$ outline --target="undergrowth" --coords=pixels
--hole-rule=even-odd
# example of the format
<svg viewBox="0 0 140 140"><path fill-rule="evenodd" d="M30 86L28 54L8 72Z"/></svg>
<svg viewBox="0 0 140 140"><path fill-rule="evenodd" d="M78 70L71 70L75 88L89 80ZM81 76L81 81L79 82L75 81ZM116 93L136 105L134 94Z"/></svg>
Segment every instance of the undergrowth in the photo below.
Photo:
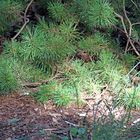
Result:
<svg viewBox="0 0 140 140"><path fill-rule="evenodd" d="M25 6L21 4L24 4L20 1L3 0L2 0L1 0L0 9L0 34L4 33L4 31L8 31L6 30L10 29L10 25L12 27L11 25L13 24L14 25L16 21L20 20L20 13L23 9L24 7Z"/></svg>
<svg viewBox="0 0 140 140"><path fill-rule="evenodd" d="M16 76L13 72L13 70L11 64L10 65L11 61L10 60L6 60L6 58L4 58L0 57L0 94L9 94L10 92L15 91L18 87L18 83L16 79Z"/></svg>
<svg viewBox="0 0 140 140"><path fill-rule="evenodd" d="M93 0L87 1L89 0L75 0L74 5L76 13L78 13L79 16L82 22L91 29L91 28L96 27L104 27L102 28L106 27L111 26L116 23L116 19L113 13L114 11L114 9L109 5L108 1L104 0L98 0L100 1Z"/></svg>
<svg viewBox="0 0 140 140"><path fill-rule="evenodd" d="M44 103L51 99L59 106L64 106L74 102L84 102L84 98L85 94L92 95L95 93L100 94L105 87L107 87L113 96L117 97L117 103L122 104L127 108L139 108L139 88L132 84L131 77L127 75L133 66L137 59L136 57L130 54L124 54L118 50L118 46L115 41L111 41L111 37L110 32L113 31L112 25L117 24L117 19L115 18L114 9L107 0L101 0L97 1L93 0L86 0L64 1L62 2L58 0L52 1L39 0L36 4L42 7L48 13L48 21L45 16L40 18L38 23L34 25L31 24L25 28L21 34L21 40L6 41L4 44L4 51L2 55L7 57L6 60L1 59L1 71L0 75L1 79L6 78L9 80L1 80L0 91L12 91L20 88L27 82L32 82L41 81L45 79L50 79L56 76L48 85L41 85L38 93L36 93L36 99ZM15 18L17 20L22 9L21 5L24 5L27 1L13 1L7 0L2 2L0 10L1 16L0 21L4 27L0 29L0 32L3 32L10 22L15 22ZM83 61L78 59L76 55L80 51L86 53L90 58L97 57L97 60L92 59L86 63ZM138 40L138 33L133 33L135 40ZM133 74L135 75L138 72L134 71ZM52 84L56 88L51 88ZM3 74L3 72L7 73L9 74ZM133 102L131 100L133 96ZM4 70L6 66L6 71Z"/></svg>
<svg viewBox="0 0 140 140"><path fill-rule="evenodd" d="M105 109L107 107L106 111L109 111L109 113L110 114L106 115L102 112L103 110L100 112L99 108L100 104L102 104L103 101L101 101L96 104L93 105L93 114L92 119L93 117L93 124L89 123L89 117L88 119L86 115L84 118L81 125L77 126L69 126L68 133L69 134L63 134L62 139L72 139L89 140L89 139L96 140L135 140L139 140L139 123L129 128L127 128L127 123L129 120L130 115L128 111L127 113L125 112L121 117L121 119L116 119L114 114L113 111L117 108L112 108L112 105L108 106L107 103L104 106ZM54 136L57 140L58 136L57 134L52 136L54 139ZM129 135L128 133L129 131Z"/></svg>
<svg viewBox="0 0 140 140"><path fill-rule="evenodd" d="M55 87L51 92L49 90L49 94L53 93L52 94L52 96L51 100L55 101L55 102L58 106L61 105L65 105L60 103L63 102L69 98L69 102L67 101L65 102L70 103L75 102L75 103L79 102L83 102L84 104L84 99L85 95L94 95L94 93L100 94L105 85L108 85L108 88L112 94L116 97L115 104L123 105L124 106L128 109L133 108L139 108L139 87L134 87L130 87L131 82L129 78L124 74L127 74L125 70L119 61L115 57L111 52L107 51L102 51L100 54L100 61L96 63L92 62L88 63L83 63L82 61L78 60L72 60L68 62L66 62L59 68L60 70L60 79L55 81L57 81ZM46 100L48 91L46 90L46 94L43 93L45 93L45 89L41 88L39 93L36 94L38 96L44 100L42 101L49 101L47 100ZM106 59L103 57L108 55L108 58ZM56 93L58 97L56 99L55 97L55 93ZM136 91L134 92L134 88L136 88ZM42 96L40 93L43 92Z"/></svg>
<svg viewBox="0 0 140 140"><path fill-rule="evenodd" d="M101 0L39 0L33 2L27 13L27 18L29 18L30 24L26 26L20 34L20 39L8 40L3 43L4 50L0 57L0 95L8 94L25 88L26 83L42 82L43 80L47 80L48 82L40 84L37 92L32 95L36 100L44 104L51 100L56 106L67 106L75 104L79 106L86 103L86 97L92 97L94 100L94 96L108 93L113 99L112 104L116 107L123 106L127 111L131 111L131 109L140 109L140 80L136 82L130 77L135 77L140 78L140 75L134 67L135 63L140 60L136 56L130 53L124 53L124 44L120 49L121 44L120 39L124 39L119 33L116 39L111 38L116 26L122 30L122 26L119 22L115 14L116 10L119 14L122 5L121 1ZM126 120L128 116L124 116L121 120L116 120L111 111L107 117L103 113L97 120L96 115L96 111L94 122L90 129L87 124L77 127L72 127L68 130L72 140L73 139L89 140L89 134L93 140L123 140L128 139L122 136L126 132L125 127ZM0 7L0 35L4 34L18 23L23 23L23 12L28 1L29 0L1 0ZM135 13L135 8L130 7L130 1L126 1L126 8L131 9L130 11L126 11L129 16L133 10L134 14L131 19L133 22L135 16L139 22L139 14ZM135 41L139 42L139 29L136 25L132 32L131 38ZM86 62L77 56L77 52L84 52L85 57L92 58ZM32 23L32 16L36 19L35 24ZM64 139L68 139L70 137L65 136ZM46 13L42 16L40 13ZM110 106L106 106L110 110ZM125 30L128 30L127 25ZM38 14L38 8L40 9ZM97 59L93 59L95 56Z"/></svg>

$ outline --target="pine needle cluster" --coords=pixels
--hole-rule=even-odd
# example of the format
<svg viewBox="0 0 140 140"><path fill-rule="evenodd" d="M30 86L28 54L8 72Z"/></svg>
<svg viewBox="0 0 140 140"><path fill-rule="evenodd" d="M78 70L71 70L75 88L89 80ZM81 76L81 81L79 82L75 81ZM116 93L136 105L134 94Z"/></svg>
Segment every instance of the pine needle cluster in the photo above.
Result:
<svg viewBox="0 0 140 140"><path fill-rule="evenodd" d="M114 15L114 10L110 5L110 3L106 0L97 0L99 1L95 0L75 0L75 6L77 9L77 13L78 13L80 18L86 26L87 25L91 30L91 28L96 27L102 27L102 28L111 26L116 23L116 19Z"/></svg>
<svg viewBox="0 0 140 140"><path fill-rule="evenodd" d="M4 33L3 32L8 30L13 23L14 25L14 22L19 20L20 18L20 14L24 7L25 6L23 6L21 1L11 0L1 0L0 5L0 33Z"/></svg>
<svg viewBox="0 0 140 140"><path fill-rule="evenodd" d="M11 62L10 60L6 60L6 58L4 57L0 57L0 95L3 94L8 94L13 91L15 91L18 87L18 82L17 82L15 73L13 73L13 70L10 62Z"/></svg>
<svg viewBox="0 0 140 140"><path fill-rule="evenodd" d="M104 36L98 33L96 33L96 34L89 36L85 38L83 38L77 43L79 43L78 46L79 49L84 51L88 52L88 53L93 55L94 54L99 54L100 51L104 49L107 49L109 44L107 40Z"/></svg>
<svg viewBox="0 0 140 140"><path fill-rule="evenodd" d="M9 53L11 53L16 57L21 59L26 62L28 61L29 62L35 65L38 65L40 68L45 69L50 65L51 66L61 61L66 58L66 57L71 55L75 52L75 48L73 42L77 37L78 33L74 23L67 23L65 22L59 25L53 24L49 24L46 22L42 21L41 20L39 25L38 25L32 30L29 29L27 33L26 31L23 36L23 40L20 43L15 41L11 43L10 48L9 45L8 45L5 50L9 51ZM7 49L11 48L10 49L10 50Z"/></svg>

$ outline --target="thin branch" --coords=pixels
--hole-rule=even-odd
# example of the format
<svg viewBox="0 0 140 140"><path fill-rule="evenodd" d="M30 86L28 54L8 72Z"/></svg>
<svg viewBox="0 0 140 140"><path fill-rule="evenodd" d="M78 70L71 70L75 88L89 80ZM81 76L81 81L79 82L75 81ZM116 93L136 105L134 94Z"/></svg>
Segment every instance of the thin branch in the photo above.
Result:
<svg viewBox="0 0 140 140"><path fill-rule="evenodd" d="M140 22L135 22L137 23L133 23L132 26L139 25L140 25Z"/></svg>
<svg viewBox="0 0 140 140"><path fill-rule="evenodd" d="M123 11L126 19L127 19L129 25L129 29L128 36L129 34L127 42L125 49L125 54L127 52L129 43L130 43L130 37L132 33L132 25L130 20L127 15L125 8L125 0L123 0Z"/></svg>
<svg viewBox="0 0 140 140"><path fill-rule="evenodd" d="M140 56L140 54L135 47L131 39L129 40L130 44L135 52L138 56L139 58Z"/></svg>
<svg viewBox="0 0 140 140"><path fill-rule="evenodd" d="M128 34L129 33L127 33L122 29L116 26L116 25L112 25L115 26L113 27L117 29L126 35L126 37L129 36L131 38L132 42L133 42L139 45L140 47L140 42L137 41L132 39ZM133 23L132 26L137 25L139 25L140 23L139 22L137 23ZM128 50L129 52L129 47ZM133 48L132 47L132 49L133 49Z"/></svg>
<svg viewBox="0 0 140 140"><path fill-rule="evenodd" d="M115 15L121 20L123 27L125 33L131 46L131 45L136 54L139 56L140 56L140 54L135 47L129 35L132 32L129 30L129 33L127 32L126 26L124 22L124 20L122 16L115 12ZM130 23L132 23L130 22ZM132 24L131 25L132 26ZM129 20L130 21L130 20Z"/></svg>
<svg viewBox="0 0 140 140"><path fill-rule="evenodd" d="M137 9L140 13L140 11L138 5L132 0L131 1Z"/></svg>
<svg viewBox="0 0 140 140"><path fill-rule="evenodd" d="M27 6L24 13L24 22L26 22L26 17L28 10L33 2L35 0L31 0L29 4Z"/></svg>
<svg viewBox="0 0 140 140"><path fill-rule="evenodd" d="M29 19L27 18L23 25L17 33L12 39L13 42L20 34L28 23L29 21Z"/></svg>
<svg viewBox="0 0 140 140"><path fill-rule="evenodd" d="M131 36L132 29L131 25L132 26L131 22L127 15L125 8L125 0L123 0L123 10L125 17L127 20L129 24L129 36Z"/></svg>
<svg viewBox="0 0 140 140"><path fill-rule="evenodd" d="M17 33L12 39L12 41L16 39L20 34L28 23L29 23L29 19L27 17L27 13L29 8L33 2L35 0L31 0L29 4L27 6L25 10L23 20L24 18L24 23L22 27L21 28Z"/></svg>
<svg viewBox="0 0 140 140"><path fill-rule="evenodd" d="M140 56L140 54L137 50L132 41L130 37L132 36L132 24L130 20L127 15L125 8L125 0L123 0L123 9L126 20L127 19L129 26L129 30L127 38L128 36L128 38L125 50L126 53L128 48L129 42L130 44L137 55ZM133 25L137 24L139 23L133 23Z"/></svg>
<svg viewBox="0 0 140 140"><path fill-rule="evenodd" d="M35 88L40 86L44 84L47 84L51 81L60 76L58 75L60 74L57 74L55 75L51 78L47 80L43 80L39 82L27 83L23 84L22 87Z"/></svg>
<svg viewBox="0 0 140 140"><path fill-rule="evenodd" d="M140 64L140 62L138 62L128 73L126 76L129 76L132 71Z"/></svg>
<svg viewBox="0 0 140 140"><path fill-rule="evenodd" d="M121 20L124 30L125 34L128 34L126 28L123 17L122 16L115 12L115 15Z"/></svg>
<svg viewBox="0 0 140 140"><path fill-rule="evenodd" d="M70 125L75 127L79 127L79 125L77 124L72 123L68 121L66 121L64 122Z"/></svg>

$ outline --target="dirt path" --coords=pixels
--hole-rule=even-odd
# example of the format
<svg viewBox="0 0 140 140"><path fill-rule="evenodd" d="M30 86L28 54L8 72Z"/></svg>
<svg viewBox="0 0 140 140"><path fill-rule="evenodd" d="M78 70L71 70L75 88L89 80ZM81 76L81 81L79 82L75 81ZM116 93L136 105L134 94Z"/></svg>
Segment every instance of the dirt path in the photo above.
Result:
<svg viewBox="0 0 140 140"><path fill-rule="evenodd" d="M82 120L82 116L80 119L77 112L78 112L82 111L80 109L72 108L58 108L54 106L51 102L44 106L37 103L29 96L21 96L17 94L16 94L5 97L0 97L0 140L49 140L51 134L59 134L61 137L61 132L64 136L65 133L67 136L68 130L67 130L70 126L70 124L75 125L79 125L80 120Z"/></svg>
<svg viewBox="0 0 140 140"><path fill-rule="evenodd" d="M61 137L66 135L67 137L69 134L69 130L71 126L82 126L86 111L89 110L89 106L85 106L79 109L77 106L73 106L66 108L59 108L55 106L52 102L48 102L45 106L38 103L30 96L22 96L18 94L14 94L9 96L0 97L0 140L48 140L52 139L52 136L57 135L57 136ZM140 118L140 113L138 112L134 112L134 116L133 116L135 120L139 118ZM93 114L91 109L87 116L89 118L89 122L93 120L91 120ZM60 138L56 138L57 140Z"/></svg>

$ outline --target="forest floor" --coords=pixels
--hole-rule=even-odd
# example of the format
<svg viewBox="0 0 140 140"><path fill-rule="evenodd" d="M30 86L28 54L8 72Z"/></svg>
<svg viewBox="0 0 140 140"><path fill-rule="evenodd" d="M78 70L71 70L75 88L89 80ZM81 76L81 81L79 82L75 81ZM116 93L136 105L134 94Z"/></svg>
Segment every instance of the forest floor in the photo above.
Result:
<svg viewBox="0 0 140 140"><path fill-rule="evenodd" d="M85 116L89 124L91 124L93 116L93 108L90 107L96 102L92 99L89 99L85 105L78 107L77 105L73 105L68 107L56 107L51 101L44 105L38 103L30 96L17 94L13 94L8 96L0 97L0 140L48 140L53 139L55 140L55 134L57 137L56 139L61 139L64 135L69 136L69 131L71 127L77 127L82 126L85 119ZM140 118L140 112L136 111L133 111L132 120L134 121ZM117 116L119 111L121 116L120 109L117 112ZM121 109L122 113L125 110ZM130 124L133 122L129 122ZM101 110L101 105L100 108ZM53 136L54 138L51 137Z"/></svg>

